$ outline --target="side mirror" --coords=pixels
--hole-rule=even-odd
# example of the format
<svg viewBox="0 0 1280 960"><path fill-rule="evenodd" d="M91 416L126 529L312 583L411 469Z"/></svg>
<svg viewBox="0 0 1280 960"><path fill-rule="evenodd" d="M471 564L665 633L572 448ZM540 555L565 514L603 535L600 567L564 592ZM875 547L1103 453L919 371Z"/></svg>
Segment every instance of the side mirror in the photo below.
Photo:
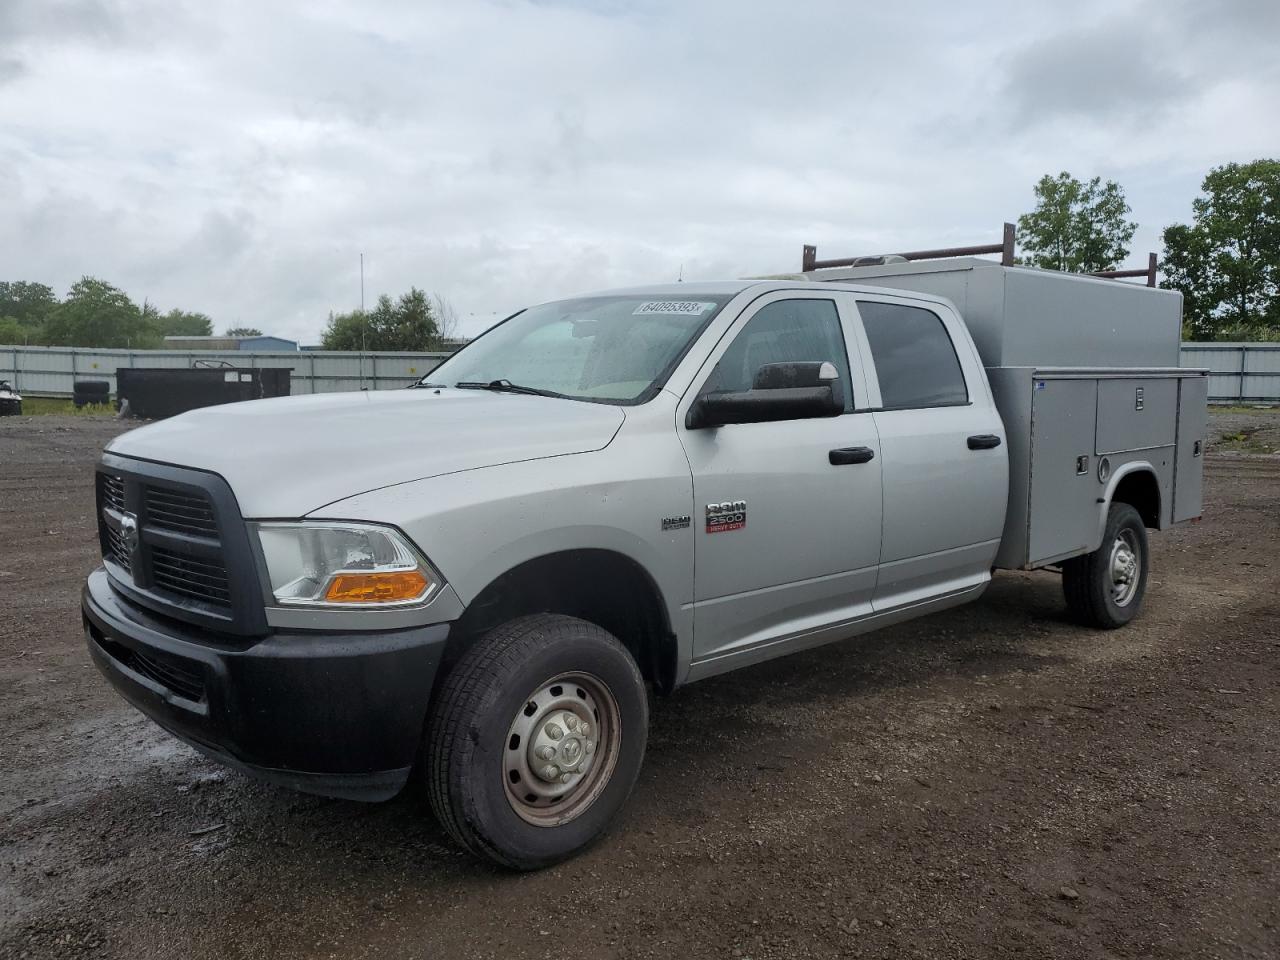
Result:
<svg viewBox="0 0 1280 960"><path fill-rule="evenodd" d="M720 392L703 395L696 400L686 416L686 428L696 429L741 423L767 422L837 416L844 412L843 392L837 369L833 363L818 361L765 364L756 373L751 390L739 392Z"/></svg>

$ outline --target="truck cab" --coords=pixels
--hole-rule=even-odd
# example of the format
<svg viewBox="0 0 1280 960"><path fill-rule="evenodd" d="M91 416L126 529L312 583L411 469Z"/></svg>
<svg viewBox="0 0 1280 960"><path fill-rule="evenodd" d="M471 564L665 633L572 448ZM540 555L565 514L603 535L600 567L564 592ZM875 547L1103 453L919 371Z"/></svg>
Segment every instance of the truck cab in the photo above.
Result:
<svg viewBox="0 0 1280 960"><path fill-rule="evenodd" d="M199 750L264 779L315 792L376 801L420 778L444 827L468 850L519 870L568 858L607 830L634 785L645 750L650 688L666 693L692 681L977 599L998 566L1061 570L1069 609L1094 626L1120 626L1139 611L1148 569L1146 531L1198 513L1196 398L1191 375L1156 367L1088 368L1025 362L1016 345L980 346L991 329L1016 317L964 316L955 299L904 273L885 285L824 276L631 288L530 307L494 327L408 390L261 400L185 414L118 437L105 451L97 479L103 567L88 579L82 606L92 659L127 699ZM1128 405L1135 383L1151 412L1117 426L1112 408ZM1167 339L1168 311L1154 310L1149 328Z"/></svg>

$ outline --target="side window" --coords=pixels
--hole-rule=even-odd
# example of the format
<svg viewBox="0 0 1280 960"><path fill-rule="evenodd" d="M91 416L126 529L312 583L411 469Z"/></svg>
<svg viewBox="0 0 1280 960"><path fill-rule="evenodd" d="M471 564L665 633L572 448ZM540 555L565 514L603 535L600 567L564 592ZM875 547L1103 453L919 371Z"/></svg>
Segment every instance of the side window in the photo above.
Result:
<svg viewBox="0 0 1280 960"><path fill-rule="evenodd" d="M858 306L879 380L883 408L888 410L964 404L969 400L965 382L955 349L940 317L930 310L898 304L859 301Z"/></svg>
<svg viewBox="0 0 1280 960"><path fill-rule="evenodd" d="M769 363L804 361L828 361L836 366L843 389L846 411L853 410L852 389L848 359L836 304L831 300L796 299L779 301L763 306L737 334L703 387L702 393L745 391L751 389L758 368Z"/></svg>

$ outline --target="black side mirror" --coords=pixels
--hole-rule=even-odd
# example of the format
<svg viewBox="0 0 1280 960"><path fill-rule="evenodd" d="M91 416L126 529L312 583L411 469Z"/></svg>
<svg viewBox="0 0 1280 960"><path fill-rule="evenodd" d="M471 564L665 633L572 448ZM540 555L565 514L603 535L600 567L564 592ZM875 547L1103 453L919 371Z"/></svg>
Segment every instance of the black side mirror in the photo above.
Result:
<svg viewBox="0 0 1280 960"><path fill-rule="evenodd" d="M765 364L758 368L750 391L709 393L698 398L686 415L686 428L695 429L740 423L767 422L837 416L844 412L843 392L837 369L833 363L820 361Z"/></svg>

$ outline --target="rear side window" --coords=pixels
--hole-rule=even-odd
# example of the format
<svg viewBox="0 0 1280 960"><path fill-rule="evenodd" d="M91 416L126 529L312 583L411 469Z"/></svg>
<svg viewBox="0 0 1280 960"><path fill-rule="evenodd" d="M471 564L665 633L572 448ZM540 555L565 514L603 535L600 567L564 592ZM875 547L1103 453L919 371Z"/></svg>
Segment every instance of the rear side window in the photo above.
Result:
<svg viewBox="0 0 1280 960"><path fill-rule="evenodd" d="M859 301L858 306L880 383L883 408L887 410L956 405L968 403L967 389L955 349L940 317L927 309L897 304Z"/></svg>

